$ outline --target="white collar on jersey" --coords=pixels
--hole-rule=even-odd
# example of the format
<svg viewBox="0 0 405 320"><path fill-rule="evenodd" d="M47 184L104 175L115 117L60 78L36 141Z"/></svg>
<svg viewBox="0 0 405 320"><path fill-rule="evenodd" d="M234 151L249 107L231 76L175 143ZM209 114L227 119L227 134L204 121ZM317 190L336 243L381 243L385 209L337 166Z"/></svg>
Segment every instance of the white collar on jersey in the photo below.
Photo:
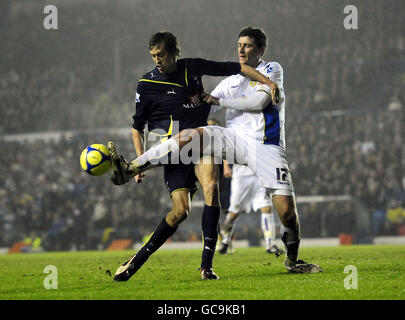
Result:
<svg viewBox="0 0 405 320"><path fill-rule="evenodd" d="M256 68L256 70L260 70L264 68L266 65L268 63L263 60L262 59Z"/></svg>

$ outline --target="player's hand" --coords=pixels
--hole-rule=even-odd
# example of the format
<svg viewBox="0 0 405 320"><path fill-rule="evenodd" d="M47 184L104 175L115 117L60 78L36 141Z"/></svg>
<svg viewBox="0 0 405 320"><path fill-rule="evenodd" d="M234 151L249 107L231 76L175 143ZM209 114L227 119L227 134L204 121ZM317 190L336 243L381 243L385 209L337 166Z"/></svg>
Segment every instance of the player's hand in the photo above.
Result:
<svg viewBox="0 0 405 320"><path fill-rule="evenodd" d="M276 85L271 87L271 92L272 104L274 105L278 105L280 101L280 90L278 86Z"/></svg>
<svg viewBox="0 0 405 320"><path fill-rule="evenodd" d="M134 175L134 179L136 183L140 183L143 182L143 179L145 176L146 175L145 172L143 172L139 174L135 176Z"/></svg>
<svg viewBox="0 0 405 320"><path fill-rule="evenodd" d="M228 166L224 166L223 175L226 178L231 178L232 176L232 169Z"/></svg>
<svg viewBox="0 0 405 320"><path fill-rule="evenodd" d="M203 103L202 102L202 101L199 94L194 94L190 96L189 97L189 98L192 104L196 105L194 106L198 106Z"/></svg>
<svg viewBox="0 0 405 320"><path fill-rule="evenodd" d="M280 102L280 98L281 92L280 94L280 89L277 84L277 83L266 77L266 82L265 84L269 86L271 90L271 94L272 102L273 105L278 105Z"/></svg>
<svg viewBox="0 0 405 320"><path fill-rule="evenodd" d="M204 93L203 94L203 100L207 103L213 105L219 105L219 99L212 96L208 94Z"/></svg>

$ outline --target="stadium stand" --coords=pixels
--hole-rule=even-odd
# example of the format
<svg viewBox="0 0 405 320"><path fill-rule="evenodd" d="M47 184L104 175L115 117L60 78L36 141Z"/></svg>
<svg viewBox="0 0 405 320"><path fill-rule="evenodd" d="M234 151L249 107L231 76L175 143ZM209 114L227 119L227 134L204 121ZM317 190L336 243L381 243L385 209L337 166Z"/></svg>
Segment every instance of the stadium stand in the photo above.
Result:
<svg viewBox="0 0 405 320"><path fill-rule="evenodd" d="M32 2L16 1L1 1L0 16L7 23L7 31L0 32L2 63L0 67L0 144L2 151L0 158L0 247L9 247L29 236L40 236L44 250L100 249L105 228L114 228L108 240L127 238L140 242L167 211L169 198L164 186L161 170L151 171L141 185L130 184L124 188L112 187L107 177L93 178L80 171L79 154L86 145L114 139L128 157L135 155L129 134L137 79L152 66L146 47L147 40L157 27L151 22L169 18L170 30L179 35L184 56L202 57L219 60L235 60L234 44L237 31L243 26L238 19L240 13L234 1L208 2L204 5L194 2L169 1L172 5L164 4L168 11L153 10L162 0L152 3L145 1L117 1L121 6L115 6L103 1L96 5L89 0L64 6L58 33L49 34L41 27L42 15ZM255 24L265 29L270 39L267 59L279 61L284 68L287 99L287 148L297 196L325 195L352 195L368 208L373 236L405 235L405 67L405 23L397 13L405 5L396 1L359 1L361 16L359 31L347 31L342 27L344 2L314 0L312 6L303 7L298 0L288 0L274 4L270 20L266 12L257 10L261 2L254 0L242 7L245 15L255 17ZM315 203L303 203L300 207L303 237L336 237L353 232L353 208L350 203L338 208L332 201L326 208ZM215 12L227 12L228 21L226 31L207 20L202 13L215 8ZM183 241L192 237L196 231L184 226L172 239ZM199 27L196 31L208 41L197 40L193 32L184 28L188 23ZM127 129L128 135L106 133L106 128ZM213 89L218 80L209 78L206 82L207 90ZM252 231L243 229L237 234L240 239L246 238ZM326 219L326 228L321 230L319 226L321 219ZM185 17L182 21L175 20L178 15Z"/></svg>

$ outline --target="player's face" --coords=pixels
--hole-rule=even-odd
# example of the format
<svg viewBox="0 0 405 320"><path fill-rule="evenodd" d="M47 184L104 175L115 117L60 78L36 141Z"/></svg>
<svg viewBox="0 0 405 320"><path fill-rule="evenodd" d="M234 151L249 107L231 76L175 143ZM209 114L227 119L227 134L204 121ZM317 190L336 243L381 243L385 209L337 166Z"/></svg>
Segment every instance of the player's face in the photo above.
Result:
<svg viewBox="0 0 405 320"><path fill-rule="evenodd" d="M164 45L159 45L161 46L155 46L151 47L150 52L150 53L155 64L159 72L163 74L173 72L176 68L176 56L171 54L165 50Z"/></svg>
<svg viewBox="0 0 405 320"><path fill-rule="evenodd" d="M264 52L264 49L259 49L255 43L253 38L251 38L247 36L243 36L238 39L238 53L239 61L240 63L248 65L254 68L256 68L259 63Z"/></svg>

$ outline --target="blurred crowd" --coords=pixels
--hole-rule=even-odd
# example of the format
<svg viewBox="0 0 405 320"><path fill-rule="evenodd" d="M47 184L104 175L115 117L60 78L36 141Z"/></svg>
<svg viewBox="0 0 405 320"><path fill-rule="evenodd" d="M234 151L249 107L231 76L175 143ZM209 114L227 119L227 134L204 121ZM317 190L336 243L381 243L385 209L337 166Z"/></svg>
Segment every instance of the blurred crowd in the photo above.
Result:
<svg viewBox="0 0 405 320"><path fill-rule="evenodd" d="M78 158L83 148L90 143L104 143L113 137L94 130L104 128L130 128L134 94L138 77L153 67L146 46L150 35L157 31L151 21L160 21L162 13L157 7L166 3L165 16L170 22L162 27L179 35L183 56L200 57L219 60L236 60L235 41L242 17L254 17L255 25L263 28L269 34L269 47L264 60L278 60L283 67L286 94L287 152L297 196L330 195L350 195L364 204L369 213L372 235L405 235L405 229L405 59L405 24L400 13L405 5L397 1L359 1L359 30L347 30L342 26L344 2L313 0L313 5L304 7L299 0L289 0L273 4L270 21L266 10L258 10L262 2L254 0L248 5L234 1L182 2L180 7L160 0L155 2L139 1L136 8L137 20L128 1L120 8L107 3L95 5L85 1L81 6L66 6L59 20L60 30L52 34L36 24L41 18L33 5L19 6L11 1L3 1L0 10L9 32L0 34L3 45L0 49L3 62L0 67L0 142L3 152L0 156L0 246L8 246L19 239L40 235L46 248L50 250L89 249L105 246L112 237L129 237L139 241L151 232L170 207L170 200L164 186L161 169L150 171L141 187L131 184L125 188L113 187L107 177L92 177L81 171ZM342 233L352 233L356 225L354 203L304 203L299 205L303 237L336 236ZM7 139L11 134L74 130L61 138L25 140ZM204 12L226 13L230 17L225 31L205 18ZM126 154L134 156L131 137L116 135L115 139ZM173 240L186 240L195 237L196 230L183 229L174 235ZM208 41L196 41L194 33L183 27L192 23ZM219 79L207 78L205 82L206 91L212 90ZM251 231L241 231L238 237L248 237ZM144 32L136 31L143 25Z"/></svg>
<svg viewBox="0 0 405 320"><path fill-rule="evenodd" d="M8 152L1 155L1 170L2 180L0 186L0 246L9 245L23 237L41 237L45 249L61 250L98 248L103 238L112 239L105 233L109 227L121 238L131 238L135 241L141 241L142 237L152 232L156 221L160 220L167 205L167 199L161 170L151 171L140 187L130 184L128 188L113 186L109 179L109 175L99 177L91 176L80 169L79 159L82 149L93 143L106 143L108 137L100 136L65 136L60 139L13 142L1 142L2 149ZM133 152L129 141L119 136L110 135L108 138L116 141L123 153L129 155Z"/></svg>

